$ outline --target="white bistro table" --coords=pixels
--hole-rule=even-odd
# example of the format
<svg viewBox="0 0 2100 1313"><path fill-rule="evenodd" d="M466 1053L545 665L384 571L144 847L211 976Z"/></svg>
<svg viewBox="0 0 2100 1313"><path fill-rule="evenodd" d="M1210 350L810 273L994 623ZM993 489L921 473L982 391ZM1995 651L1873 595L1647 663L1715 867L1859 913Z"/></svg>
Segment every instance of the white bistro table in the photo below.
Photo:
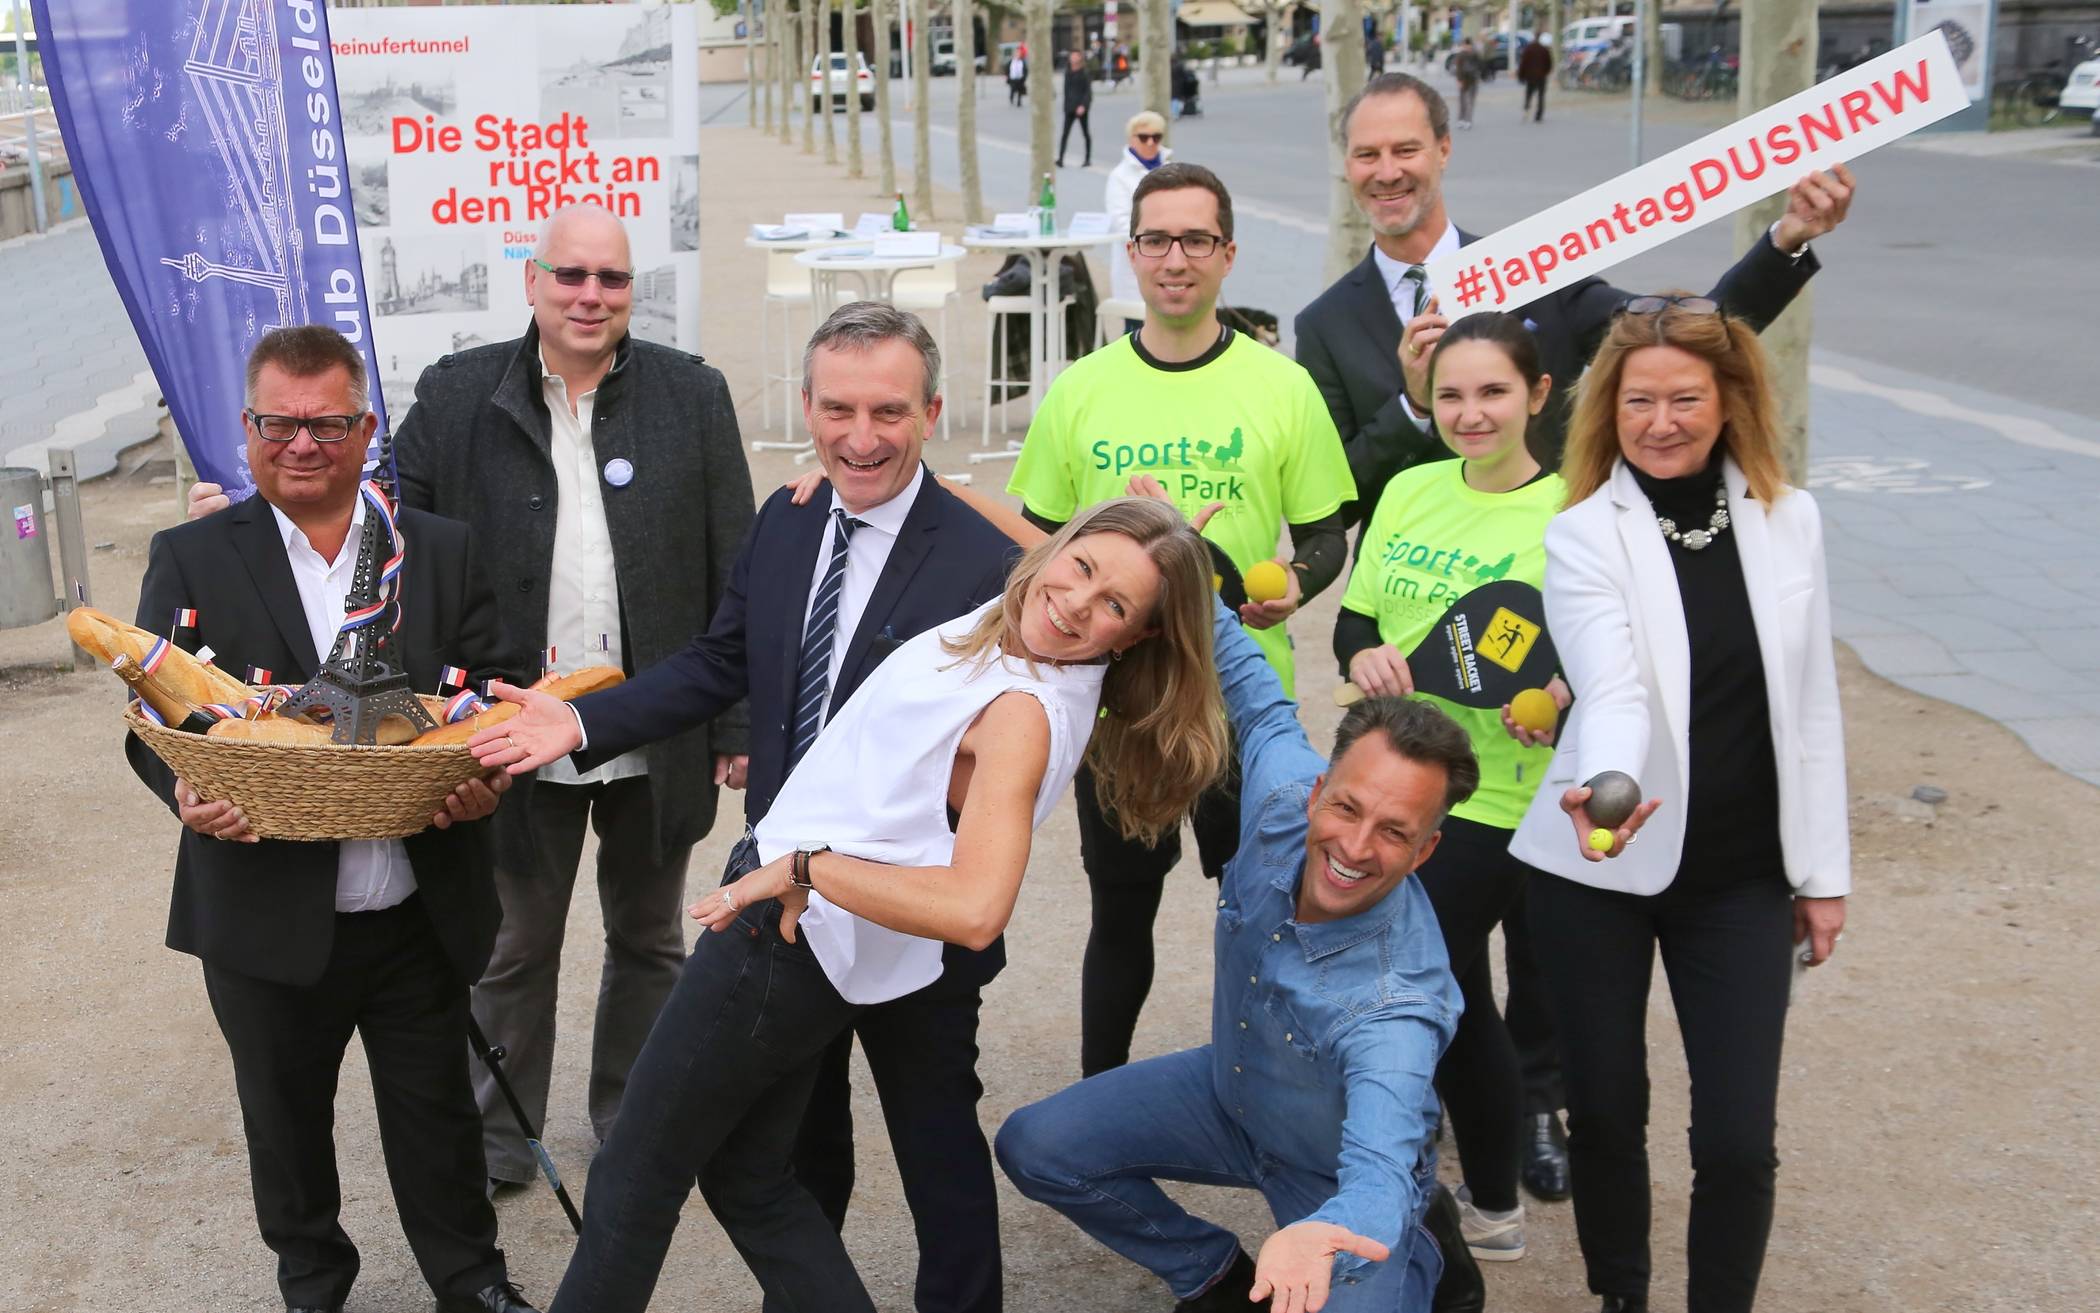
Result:
<svg viewBox="0 0 2100 1313"><path fill-rule="evenodd" d="M1111 233L1079 235L1068 232L1037 235L1013 235L966 231L962 244L970 249L1020 253L1027 261L1030 274L1030 416L1036 414L1050 385L1065 364L1065 317L1058 276L1063 255L1111 246L1121 239ZM968 457L972 462L1009 458L1019 453L1019 443L1008 442L1003 450L974 452Z"/></svg>
<svg viewBox="0 0 2100 1313"><path fill-rule="evenodd" d="M862 299L889 302L894 299L894 281L899 272L957 263L968 253L960 246L943 242L937 255L876 255L870 246L860 245L807 250L795 256L795 263L810 270L813 310L816 322L821 324L840 305L839 280L842 275L852 276L858 283Z"/></svg>
<svg viewBox="0 0 2100 1313"><path fill-rule="evenodd" d="M833 231L772 240L747 233L743 243L747 249L774 254L796 255L810 250L849 245L858 240L846 231ZM783 400L783 438L778 441L759 439L750 444L753 451L780 450L798 452L798 460L814 453L809 440L793 437L798 417L790 400ZM787 389L793 360L800 354L793 350L790 310L792 303L782 308L783 359L781 375L768 373L764 380L766 404L770 408L772 387L777 384ZM761 323L761 356L770 351L771 340L765 310L774 304L771 290L762 306ZM771 288L770 276L763 285Z"/></svg>

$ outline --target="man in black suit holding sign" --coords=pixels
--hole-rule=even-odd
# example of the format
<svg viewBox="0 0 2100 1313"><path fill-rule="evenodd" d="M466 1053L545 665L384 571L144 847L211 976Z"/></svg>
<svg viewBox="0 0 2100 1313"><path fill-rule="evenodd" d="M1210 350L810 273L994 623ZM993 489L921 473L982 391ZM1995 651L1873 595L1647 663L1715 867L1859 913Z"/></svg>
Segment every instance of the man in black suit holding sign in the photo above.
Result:
<svg viewBox="0 0 2100 1313"><path fill-rule="evenodd" d="M427 830L402 840L325 842L258 840L233 802L204 800L134 736L125 746L134 771L183 821L166 943L200 958L212 1010L231 1051L261 1235L278 1256L278 1284L290 1310L341 1310L359 1268L358 1253L338 1220L340 1197L333 1136L335 1091L343 1053L354 1030L367 1051L383 1152L404 1232L442 1313L532 1313L508 1278L486 1189L481 1126L467 1067L468 990L488 961L499 918L485 823L510 780L498 771L460 785ZM266 667L284 682L302 683L326 660L343 617L368 506L361 496L362 462L375 425L358 350L331 328L304 325L265 334L248 362L246 455L259 493L238 505L155 535L142 587L138 625L165 632L178 610L193 610L194 636L233 668ZM504 645L493 591L472 567L466 526L404 508L397 521L407 549L393 659L418 689L435 691L447 664L484 676L515 673L522 664Z"/></svg>
<svg viewBox="0 0 2100 1313"><path fill-rule="evenodd" d="M1351 520L1367 519L1387 481L1411 465L1448 456L1434 431L1426 378L1431 349L1449 320L1430 299L1421 266L1476 239L1448 221L1441 188L1452 147L1448 109L1438 91L1407 73L1388 73L1373 79L1343 112L1341 127L1348 175L1356 204L1370 222L1375 242L1365 258L1305 308L1295 321L1297 359L1318 382L1349 456L1358 494ZM1853 196L1852 174L1841 166L1828 174L1813 173L1791 188L1788 212L1721 279L1709 295L1727 312L1762 328L1780 314L1820 266L1807 245L1842 222ZM1548 469L1558 468L1572 388L1620 307L1634 295L1592 277L1555 291L1518 310L1532 328L1553 390L1532 429L1533 452Z"/></svg>
<svg viewBox="0 0 2100 1313"><path fill-rule="evenodd" d="M1304 309L1295 320L1296 357L1316 381L1345 445L1358 497L1345 511L1352 522L1367 521L1390 478L1411 466L1451 455L1435 432L1427 372L1435 343L1450 321L1429 294L1423 265L1476 239L1448 220L1441 185L1452 149L1449 112L1439 92L1411 74L1392 73L1373 78L1343 112L1340 129L1353 196L1375 235L1366 257ZM1521 901L1504 922L1510 985L1506 1019L1522 1060L1526 1114L1523 1183L1544 1200L1566 1199L1568 1185L1558 1059ZM1787 212L1721 279L1709 295L1723 310L1761 328L1780 315L1820 266L1807 244L1842 223L1852 199L1854 178L1842 165L1827 174L1814 172L1792 186ZM1550 293L1518 310L1536 339L1541 367L1552 379L1551 391L1528 436L1534 455L1547 470L1558 468L1573 387L1629 293L1592 276Z"/></svg>
<svg viewBox="0 0 2100 1313"><path fill-rule="evenodd" d="M1010 540L938 483L920 461L924 439L941 412L938 348L916 317L879 302L844 305L819 327L804 355L805 418L830 487L799 506L790 490L779 490L762 506L707 633L617 688L566 705L541 702L512 722L520 745L535 743L545 717L553 754L575 750L580 767L702 723L747 699L751 728L745 815L754 826L766 815L797 759L819 728L896 646L1001 594L1014 548ZM989 1151L975 1114L982 1091L975 1070L980 991L1005 963L1002 942L978 953L950 945L940 979L916 993L863 1011L854 1027L876 1083L921 1250L915 1307L922 1313L995 1313L1001 1301L997 1208ZM841 1228L852 1188L854 1163L847 1070L851 1038L844 1035L823 1060L796 1150L795 1175ZM805 672L803 654L825 645L829 656Z"/></svg>

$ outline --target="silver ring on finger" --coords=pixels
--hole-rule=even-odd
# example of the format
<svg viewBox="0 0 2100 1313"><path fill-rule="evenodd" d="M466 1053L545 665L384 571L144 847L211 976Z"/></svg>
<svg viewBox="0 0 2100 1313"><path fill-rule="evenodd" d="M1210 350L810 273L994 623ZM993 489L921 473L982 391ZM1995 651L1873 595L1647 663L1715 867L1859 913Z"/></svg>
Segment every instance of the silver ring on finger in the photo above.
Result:
<svg viewBox="0 0 2100 1313"><path fill-rule="evenodd" d="M732 893L726 890L721 894L721 901L726 908L732 911L738 910Z"/></svg>

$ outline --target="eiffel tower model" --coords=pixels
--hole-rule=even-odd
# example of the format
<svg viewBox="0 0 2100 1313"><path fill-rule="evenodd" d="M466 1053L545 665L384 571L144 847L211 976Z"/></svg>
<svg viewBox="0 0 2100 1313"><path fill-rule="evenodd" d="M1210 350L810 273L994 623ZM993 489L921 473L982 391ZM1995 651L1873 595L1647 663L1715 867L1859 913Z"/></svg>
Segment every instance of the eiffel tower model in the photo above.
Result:
<svg viewBox="0 0 2100 1313"><path fill-rule="evenodd" d="M389 551L406 549L391 541L391 516L368 504L351 585L345 604L346 614L355 615L386 603L384 609L359 626L342 628L323 667L277 710L282 717L325 710L331 718L333 743L372 745L382 720L390 716L404 717L419 734L438 727L416 696L406 673L393 663L393 626L399 622L398 576L383 578ZM395 501L391 435L383 440L371 483L360 489L359 497L369 497L372 484L391 507Z"/></svg>

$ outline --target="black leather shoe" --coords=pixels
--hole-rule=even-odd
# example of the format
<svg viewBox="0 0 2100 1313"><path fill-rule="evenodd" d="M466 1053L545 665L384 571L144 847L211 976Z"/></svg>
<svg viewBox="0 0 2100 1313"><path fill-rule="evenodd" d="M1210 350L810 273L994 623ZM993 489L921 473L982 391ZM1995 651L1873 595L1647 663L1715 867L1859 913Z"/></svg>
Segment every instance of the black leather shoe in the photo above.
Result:
<svg viewBox="0 0 2100 1313"><path fill-rule="evenodd" d="M1177 1302L1174 1313L1245 1313L1249 1310L1264 1313L1272 1307L1269 1300L1254 1302L1248 1298L1256 1273L1254 1260L1241 1249L1224 1275L1198 1296Z"/></svg>
<svg viewBox="0 0 2100 1313"><path fill-rule="evenodd" d="M1603 1297L1599 1313L1648 1313L1648 1303L1645 1297L1617 1296L1608 1295Z"/></svg>
<svg viewBox="0 0 2100 1313"><path fill-rule="evenodd" d="M1520 1170L1520 1180L1528 1191L1542 1201L1555 1202L1566 1200L1571 1194L1566 1138L1557 1113L1548 1112L1528 1117L1523 1161Z"/></svg>
<svg viewBox="0 0 2100 1313"><path fill-rule="evenodd" d="M340 1304L328 1306L288 1306L287 1313L343 1313L344 1306Z"/></svg>
<svg viewBox="0 0 2100 1313"><path fill-rule="evenodd" d="M1423 1224L1437 1244L1443 1260L1443 1269L1433 1296L1431 1313L1482 1313L1485 1307L1485 1283L1477 1261L1464 1241L1456 1199L1448 1189L1439 1185L1425 1212Z"/></svg>
<svg viewBox="0 0 2100 1313"><path fill-rule="evenodd" d="M507 1280L486 1287L472 1296L440 1295L436 1304L436 1313L540 1313L537 1309L528 1303L516 1286Z"/></svg>

